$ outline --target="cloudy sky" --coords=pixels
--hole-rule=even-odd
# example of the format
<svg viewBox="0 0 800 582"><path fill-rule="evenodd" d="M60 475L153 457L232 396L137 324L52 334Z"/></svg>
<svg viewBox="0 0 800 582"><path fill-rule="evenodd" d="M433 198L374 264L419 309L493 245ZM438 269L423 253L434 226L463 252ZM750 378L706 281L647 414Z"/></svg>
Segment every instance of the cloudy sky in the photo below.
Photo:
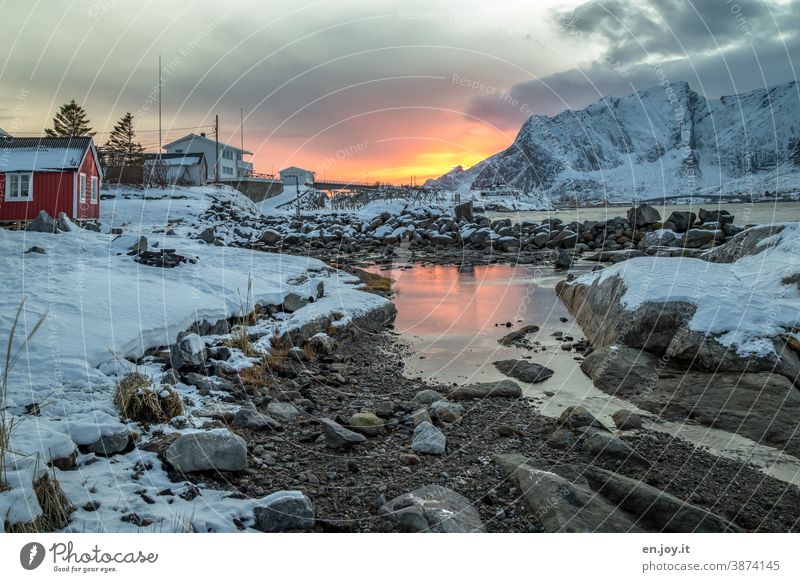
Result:
<svg viewBox="0 0 800 582"><path fill-rule="evenodd" d="M581 0L403 1L295 0L290 2L249 0L163 2L155 0L0 0L3 30L0 40L0 127L15 135L41 134L62 102L74 98L86 107L101 144L116 120L128 110L135 114L141 142L151 151L158 149L156 90L159 53L162 57L164 143L191 131L209 131L215 114L220 115L222 141L240 143L240 109L244 110L244 146L254 152L256 171L273 172L287 165L301 165L329 178L405 181L440 175L458 164L468 166L510 144L525 117L585 106L607 93L621 96L659 83L662 75L673 81L686 80L697 91L711 98L771 85L796 78L795 64L800 58L800 0Z"/></svg>

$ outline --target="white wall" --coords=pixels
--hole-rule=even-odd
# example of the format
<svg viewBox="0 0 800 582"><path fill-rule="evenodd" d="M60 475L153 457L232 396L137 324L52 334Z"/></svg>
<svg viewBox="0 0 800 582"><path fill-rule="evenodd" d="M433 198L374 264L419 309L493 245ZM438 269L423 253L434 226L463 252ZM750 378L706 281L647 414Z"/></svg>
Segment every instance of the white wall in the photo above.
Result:
<svg viewBox="0 0 800 582"><path fill-rule="evenodd" d="M208 179L212 181L215 177L215 143L200 139L194 140L186 140L175 144L167 149L167 153L204 153L208 164ZM221 180L239 177L240 173L237 170L237 150L227 149L223 144L219 144L219 151L220 155L219 164L219 177ZM225 151L229 152L230 158L225 157Z"/></svg>

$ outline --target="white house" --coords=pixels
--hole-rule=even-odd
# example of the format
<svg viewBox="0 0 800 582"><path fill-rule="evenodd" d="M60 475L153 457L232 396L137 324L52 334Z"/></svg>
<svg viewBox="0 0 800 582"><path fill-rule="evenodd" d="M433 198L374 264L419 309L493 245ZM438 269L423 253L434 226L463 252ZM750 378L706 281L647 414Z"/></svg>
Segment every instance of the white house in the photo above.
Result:
<svg viewBox="0 0 800 582"><path fill-rule="evenodd" d="M199 135L189 134L162 147L170 154L203 153L208 163L208 180L214 180L216 175L216 141L207 137L204 132ZM231 180L251 175L253 168L252 162L243 161L243 156L253 154L251 152L219 141L219 158L217 162L219 166L219 180Z"/></svg>
<svg viewBox="0 0 800 582"><path fill-rule="evenodd" d="M315 172L292 166L279 171L280 180L282 181L284 185L312 185L315 181Z"/></svg>
<svg viewBox="0 0 800 582"><path fill-rule="evenodd" d="M204 153L167 153L165 154L145 154L143 167L145 183L194 186L205 185L207 182L208 168Z"/></svg>

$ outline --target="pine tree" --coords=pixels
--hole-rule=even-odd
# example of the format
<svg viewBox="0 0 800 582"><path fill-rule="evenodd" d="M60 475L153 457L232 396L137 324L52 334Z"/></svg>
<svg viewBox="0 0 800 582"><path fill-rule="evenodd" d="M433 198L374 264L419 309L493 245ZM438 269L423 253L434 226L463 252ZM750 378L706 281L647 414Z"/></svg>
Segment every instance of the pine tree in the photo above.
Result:
<svg viewBox="0 0 800 582"><path fill-rule="evenodd" d="M46 136L53 137L94 136L95 134L89 123L85 110L73 100L61 106L59 111L53 119L53 129L46 129Z"/></svg>
<svg viewBox="0 0 800 582"><path fill-rule="evenodd" d="M106 158L109 165L115 165L119 166L134 162L140 159L143 153L143 148L139 142L135 141L135 131L133 125L133 115L128 111L114 127L110 134L107 142L103 148L102 154Z"/></svg>

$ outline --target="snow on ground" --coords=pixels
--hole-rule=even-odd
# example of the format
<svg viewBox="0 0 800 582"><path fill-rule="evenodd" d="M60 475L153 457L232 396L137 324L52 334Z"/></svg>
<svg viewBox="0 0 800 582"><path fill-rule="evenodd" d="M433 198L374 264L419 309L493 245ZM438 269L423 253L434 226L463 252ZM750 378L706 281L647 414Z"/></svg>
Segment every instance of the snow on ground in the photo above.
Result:
<svg viewBox="0 0 800 582"><path fill-rule="evenodd" d="M157 190L127 190L114 199L103 199L101 209L104 226L122 226L127 233L121 237L79 229L73 232L53 234L0 230L0 269L8 275L0 282L0 328L8 334L19 306L24 300L24 310L14 345L23 348L19 362L10 370L7 403L11 414L23 419L13 436L12 449L23 456L39 453L44 461L70 456L76 445L86 445L122 427L113 400L116 375L134 367L124 360L141 357L148 349L169 345L196 321L215 322L241 313L243 304L279 305L290 291L305 297L313 296L319 282L325 285L325 297L273 322L284 330L298 327L322 315L337 312L343 316L338 326L387 303L383 298L355 290L354 278L329 268L316 259L210 245L186 237L197 232L192 222L216 201L255 211L251 202L234 191L210 187ZM146 475L156 486L171 487L153 454L137 450L126 455L87 463L95 455L81 455L78 471L57 471L59 479L76 506L89 496L109 505L91 515L79 510L73 527L95 530L106 526L114 531L137 528L119 521L114 505L156 516L158 526L169 532L176 517L182 510L200 531L233 529L231 514L245 510L249 502L221 501L221 493L205 492L196 504L176 499L168 508L165 500L157 506L143 504L132 493L129 475L136 460L154 466ZM140 265L126 252L139 235L194 260L172 269ZM4 520L20 521L35 517L40 511L30 491L0 492L0 528ZM41 416L24 415L26 405L41 405ZM166 235L169 220L183 219L173 235ZM42 317L44 323L26 345L23 340ZM207 506L213 506L221 516L206 515ZM16 481L30 483L30 470ZM46 252L25 252L35 246ZM28 499L22 511L19 501Z"/></svg>
<svg viewBox="0 0 800 582"><path fill-rule="evenodd" d="M628 260L595 273L585 274L576 279L575 283L590 284L595 281L600 282L610 277L621 276L626 288L622 301L626 308L633 310L645 303L657 303L669 301L686 301L698 306L689 324L691 330L718 335L721 345L734 348L741 354L768 355L774 352L771 338L800 324L800 289L796 283L782 283L784 279L800 274L800 223L786 223L783 231L765 240L762 244L767 249L757 254L742 257L734 263L715 263L693 258L644 257Z"/></svg>

